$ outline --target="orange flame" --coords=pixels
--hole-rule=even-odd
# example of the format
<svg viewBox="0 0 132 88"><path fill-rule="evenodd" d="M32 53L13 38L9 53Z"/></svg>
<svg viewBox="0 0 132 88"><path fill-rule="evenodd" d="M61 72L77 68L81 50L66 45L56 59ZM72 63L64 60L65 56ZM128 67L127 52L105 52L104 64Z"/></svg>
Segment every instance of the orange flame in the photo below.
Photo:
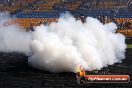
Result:
<svg viewBox="0 0 132 88"><path fill-rule="evenodd" d="M86 74L84 69L81 64L78 69L78 71L80 76L84 76Z"/></svg>

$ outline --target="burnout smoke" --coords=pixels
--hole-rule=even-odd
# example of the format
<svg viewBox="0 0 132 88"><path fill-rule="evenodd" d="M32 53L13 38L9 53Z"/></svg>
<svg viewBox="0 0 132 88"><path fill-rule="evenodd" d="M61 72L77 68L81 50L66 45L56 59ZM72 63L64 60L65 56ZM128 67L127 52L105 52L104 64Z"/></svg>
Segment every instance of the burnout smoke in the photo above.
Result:
<svg viewBox="0 0 132 88"><path fill-rule="evenodd" d="M30 50L29 46L31 42L31 32L26 32L24 28L21 27L21 26L11 22L16 18L11 17L8 12L4 12L6 13L0 13L0 52L14 52L29 53L30 51Z"/></svg>
<svg viewBox="0 0 132 88"><path fill-rule="evenodd" d="M63 14L58 20L58 22L54 22L48 25L48 26L44 25L38 26L36 27L34 32L26 32L23 28L18 25L14 24L11 24L5 25L13 19L11 18L10 18L9 14L5 13L0 13L0 51L3 52L13 52L32 53L31 57L28 58L28 61L29 65L33 67L38 69L45 70L53 72L77 72L76 68L77 69L79 65L81 65L86 69L84 70L89 70L100 69L108 65L111 65L117 62L121 62L121 60L125 58L125 51L126 47L125 40L125 36L119 33L116 33L117 26L113 23L108 23L103 25L100 21L96 19L91 17L87 17L86 21L87 22L83 23L79 20L76 20L72 15L68 14Z"/></svg>
<svg viewBox="0 0 132 88"><path fill-rule="evenodd" d="M101 69L103 67L114 64L114 63L119 62L123 59L125 58L125 51L126 47L125 40L125 36L119 33L115 33L117 28L117 26L113 23L108 23L103 25L100 21L96 19L88 16L85 23L83 23L79 20L77 20L72 16L68 14L63 14L63 16L59 18L58 22L54 22L52 23L48 26L41 25L41 26L36 27L35 32L33 32L32 36L31 51L33 51L33 55L30 57L28 61L29 65L42 70L47 70L53 72L66 72L68 71L73 72L77 72L76 68L80 65L81 65L87 70Z"/></svg>

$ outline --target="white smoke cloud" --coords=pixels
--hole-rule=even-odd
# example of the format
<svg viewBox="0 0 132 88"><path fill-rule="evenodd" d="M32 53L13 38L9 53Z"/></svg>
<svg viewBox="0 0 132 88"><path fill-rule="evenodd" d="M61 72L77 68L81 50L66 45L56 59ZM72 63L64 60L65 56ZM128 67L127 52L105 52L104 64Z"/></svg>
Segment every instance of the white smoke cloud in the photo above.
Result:
<svg viewBox="0 0 132 88"><path fill-rule="evenodd" d="M87 22L83 23L79 20L76 20L73 16L68 14L64 14L59 18L58 22L54 22L52 23L48 26L43 25L39 26L36 27L34 32L27 32L23 30L20 29L24 29L18 25L14 24L7 25L5 26L6 22L10 21L11 19L9 15L10 14L2 15L4 13L0 13L0 21L1 19L0 26L0 51L7 52L22 52L27 53L32 52L32 55L28 60L29 65L33 67L38 69L45 70L53 72L77 72L76 68L77 69L79 65L81 65L86 69L84 70L89 70L100 69L108 65L111 65L117 62L121 62L121 60L125 58L125 48L126 50L125 38L122 34L118 33L115 33L117 26L113 23L108 23L104 25L99 21L96 19L91 17L87 17L86 21Z"/></svg>
<svg viewBox="0 0 132 88"><path fill-rule="evenodd" d="M24 29L20 26L16 24L10 22L15 19L13 18L11 18L9 14L10 13L4 12L6 13L0 13L0 51L3 52L21 52L25 53L30 52L30 50L29 46L31 42L31 32L26 32L25 29Z"/></svg>
<svg viewBox="0 0 132 88"><path fill-rule="evenodd" d="M87 70L101 69L102 68L106 66L111 65L115 63L120 61L125 58L125 54L124 54L126 47L125 41L125 37L121 34L119 33L115 33L117 28L117 26L113 23L108 23L104 25L98 20L94 18L90 17L87 17L86 21L87 22L83 23L79 20L77 20L72 16L68 14L64 15L60 18L59 19L57 23L56 22L52 23L48 26L41 25L41 26L36 27L35 31L32 36L31 52L32 51L34 51L32 56L30 57L28 61L29 65L42 70L47 70L53 72L62 72L67 71L74 72L78 71L75 69L80 65L81 65Z"/></svg>

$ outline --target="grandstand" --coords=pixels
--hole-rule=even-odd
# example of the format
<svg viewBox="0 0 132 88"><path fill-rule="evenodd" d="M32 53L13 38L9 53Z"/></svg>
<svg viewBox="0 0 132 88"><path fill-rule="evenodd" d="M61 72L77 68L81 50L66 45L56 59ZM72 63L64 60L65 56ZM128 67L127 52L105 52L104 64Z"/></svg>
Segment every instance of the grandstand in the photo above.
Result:
<svg viewBox="0 0 132 88"><path fill-rule="evenodd" d="M132 4L131 0L0 0L0 11L9 11L12 15L16 15L16 22L18 23L27 29L32 25L32 26L36 26L41 24L44 23L48 23L56 21L59 17L60 13L62 13L66 11L68 11L78 18L84 16L84 18L88 16L90 16L98 18L101 22L105 23L113 21L117 23L118 27L118 32L120 32L127 36L132 36L132 25L131 27L132 19L132 12L131 6L132 8Z"/></svg>
<svg viewBox="0 0 132 88"><path fill-rule="evenodd" d="M17 17L10 22L12 23L16 23L24 27L26 31L27 31L33 28L33 26L37 26L41 24L48 24L52 22L57 22L58 19L60 14L66 11L68 11L78 19L85 23L85 19L87 16L91 16L97 18L103 23L114 22L117 24L118 28L117 32L119 32L127 36L126 40L125 41L127 45L127 48L125 54L126 57L122 62L118 63L113 64L115 65L110 65L107 67L105 67L95 73L108 74L117 74L126 74L130 75L130 78L132 78L132 0L0 0L0 11L4 12L5 11L9 11L13 17ZM27 54L23 54L15 52L10 53L0 52L0 88L53 88L83 88L114 88L112 87L119 88L131 88L132 84L132 80L128 83L119 84L121 83L110 84L94 84L82 85L78 85L76 81L75 73L52 73L45 71L38 70L33 68L28 65L28 60L31 56ZM7 39L11 36L7 33L5 39L5 44L8 43L11 47L12 43L11 45L6 39ZM41 47L41 43L38 42L40 41L35 40L34 44L38 43ZM12 40L11 38L10 42L13 42L15 47L16 44ZM0 39L4 39L1 35ZM118 43L114 42L118 47ZM56 63L57 59L53 61ZM67 36L66 38L66 43L67 41ZM24 44L23 42L22 40L22 44ZM32 52L29 54L33 54ZM61 53L60 49L59 52ZM2 31L1 34L3 33ZM56 45L58 44L53 44ZM64 59L66 58L61 58Z"/></svg>

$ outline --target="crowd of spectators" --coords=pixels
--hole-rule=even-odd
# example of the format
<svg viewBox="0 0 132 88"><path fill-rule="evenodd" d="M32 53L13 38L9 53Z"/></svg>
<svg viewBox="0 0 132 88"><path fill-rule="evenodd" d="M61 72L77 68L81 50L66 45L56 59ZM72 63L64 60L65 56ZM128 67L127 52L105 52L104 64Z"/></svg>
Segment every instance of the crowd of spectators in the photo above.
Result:
<svg viewBox="0 0 132 88"><path fill-rule="evenodd" d="M21 11L36 12L43 11L41 12L54 11L93 11L91 12L95 11L99 11L98 12L102 10L106 9L110 12L122 12L127 10L125 9L130 9L131 11L131 6L132 8L131 2L127 2L130 0L0 0L1 11L4 10L9 10L10 7L16 7L16 9L20 9ZM9 9L4 9L7 8Z"/></svg>
<svg viewBox="0 0 132 88"><path fill-rule="evenodd" d="M18 19L19 23L27 28L29 28L33 25L38 25L42 23L47 24L54 21L58 21L56 20L59 16L61 12L62 13L66 11L68 11L72 14L78 19L79 19L83 22L85 22L87 16L90 16L98 18L102 23L107 23L112 21L116 23L118 27L118 29L131 29L132 27L131 25L132 21L132 1L130 0L0 0L0 11L8 11L12 13L13 14L15 14ZM32 20L34 21L31 21ZM32 23L33 22L35 23Z"/></svg>

